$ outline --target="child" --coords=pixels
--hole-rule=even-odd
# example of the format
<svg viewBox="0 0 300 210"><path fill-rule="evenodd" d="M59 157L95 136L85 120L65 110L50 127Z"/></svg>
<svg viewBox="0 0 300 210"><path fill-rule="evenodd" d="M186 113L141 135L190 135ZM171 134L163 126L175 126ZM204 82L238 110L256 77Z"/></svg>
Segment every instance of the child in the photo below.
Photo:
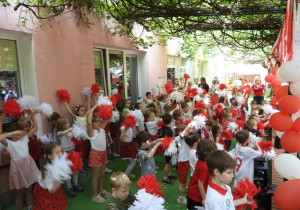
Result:
<svg viewBox="0 0 300 210"><path fill-rule="evenodd" d="M232 119L232 113L228 111L224 111L224 123L223 121L222 127L223 131L227 131L227 126ZM224 136L224 140L227 150L228 151L229 151L231 144L232 140L232 136L231 135L229 136Z"/></svg>
<svg viewBox="0 0 300 210"><path fill-rule="evenodd" d="M153 142L154 141L157 139L158 139L158 132L157 121L155 120L155 116L153 112L149 111L148 110L145 114L146 121L145 123L147 130L151 136ZM160 155L162 152L162 148L160 145L156 150L155 155Z"/></svg>
<svg viewBox="0 0 300 210"><path fill-rule="evenodd" d="M166 156L165 154L165 161L166 163L164 169L164 173L162 181L163 184L171 185L174 183L169 179L173 179L173 180L177 178L176 176L172 176L171 173L171 160L172 156ZM164 123L164 125L162 128L161 135L160 133L160 138L164 138L165 136L170 137L174 137L173 131L172 131L170 127L172 121L172 117L170 114L166 114L164 115L163 115L162 119Z"/></svg>
<svg viewBox="0 0 300 210"><path fill-rule="evenodd" d="M160 96L160 101L159 105L161 110L161 115L164 115L165 114L165 110L164 107L168 100L169 100L167 96L167 95L164 94Z"/></svg>
<svg viewBox="0 0 300 210"><path fill-rule="evenodd" d="M177 164L178 168L179 186L179 194L177 198L177 202L185 205L187 204L187 200L186 199L183 195L183 191L185 190L186 186L189 168L189 156L190 150L187 144L185 143L184 138L183 132L186 127L186 125L182 124L177 124L175 131L177 136L175 137L175 141L178 146L178 157Z"/></svg>
<svg viewBox="0 0 300 210"><path fill-rule="evenodd" d="M130 103L131 103L129 99L124 99L124 106L123 111L127 112L128 114L130 111Z"/></svg>
<svg viewBox="0 0 300 210"><path fill-rule="evenodd" d="M228 151L227 147L224 141L222 136L221 135L222 131L222 127L218 125L215 125L212 130L213 135L215 143L218 143L224 146L225 151Z"/></svg>
<svg viewBox="0 0 300 210"><path fill-rule="evenodd" d="M168 104L165 104L164 106L164 110L165 114L168 114L172 115L173 113L173 109L172 105Z"/></svg>
<svg viewBox="0 0 300 210"><path fill-rule="evenodd" d="M250 109L248 111L248 115L252 115L251 114L252 109L256 108L257 104L255 100L252 100L250 103Z"/></svg>
<svg viewBox="0 0 300 210"><path fill-rule="evenodd" d="M50 209L65 209L67 206L67 200L63 190L61 187L62 183L55 181L52 177L48 176L47 171L43 166L39 176L38 181L34 187L33 198L33 209L45 209L43 210ZM61 157L62 153L62 149L60 145L54 143L50 143L45 145L44 150L44 158L45 162L51 164L51 163L55 157Z"/></svg>
<svg viewBox="0 0 300 210"><path fill-rule="evenodd" d="M181 108L184 115L184 119L192 119L192 110L194 109L194 105L193 104L190 108L188 104L188 103L183 102L182 104L181 102Z"/></svg>
<svg viewBox="0 0 300 210"><path fill-rule="evenodd" d="M107 199L105 203L105 210L127 210L129 206L129 204L132 205L136 198L135 197L130 191L131 182L129 178L124 173L119 171L112 174L110 178L110 184L112 192L112 193Z"/></svg>
<svg viewBox="0 0 300 210"><path fill-rule="evenodd" d="M140 132L145 130L144 121L144 116L140 117L142 118L136 118L137 125L136 126L136 134L138 134ZM136 105L135 103L135 108L136 110L140 110L143 114L144 112L144 105L141 103L137 103Z"/></svg>
<svg viewBox="0 0 300 210"><path fill-rule="evenodd" d="M137 149L132 140L133 140L133 132L132 128L128 126L128 127L121 126L121 127L120 130L121 130L120 139L122 142L120 149L121 156L123 160L127 159L130 161L129 162L125 171L125 173L128 177L132 179L136 176L130 173L136 164ZM122 126L122 124L126 117L127 116L130 114L124 110L120 115L120 123Z"/></svg>
<svg viewBox="0 0 300 210"><path fill-rule="evenodd" d="M216 151L206 158L207 167L211 177L211 181L208 186L206 194L205 205L205 209L208 210L228 209L234 210L236 206L246 204L250 204L253 202L247 200L247 194L242 198L235 200L234 201L229 184L234 176L233 173L235 166L235 162L230 155L223 151Z"/></svg>
<svg viewBox="0 0 300 210"><path fill-rule="evenodd" d="M75 150L75 146L73 142L71 140L73 136L72 132L73 128L69 126L71 125L70 124L67 118L63 117L62 117L58 119L56 125L57 134L59 142L61 145L63 152L70 152L74 150ZM67 193L69 197L73 197L76 195L75 194L74 190L78 192L83 192L83 188L82 187L78 182L78 172L77 172L72 175L72 176L74 187L74 189L72 188L71 183L71 179L66 181L66 182L68 189Z"/></svg>
<svg viewBox="0 0 300 210"><path fill-rule="evenodd" d="M48 120L52 128L51 131L52 129L52 137L51 135L52 139L51 138L52 142L57 143L57 141L58 143L57 138L56 123L59 118L61 117L60 114L56 113L58 112L53 112L53 113L49 118Z"/></svg>
<svg viewBox="0 0 300 210"><path fill-rule="evenodd" d="M187 208L190 210L198 209L199 208L204 207L204 205L206 197L206 193L208 184L210 181L210 175L207 168L206 162L205 162L207 157L212 153L217 150L216 144L212 141L208 139L204 139L206 140L202 140L198 143L197 150L197 156L198 160L196 166L193 176L190 181L187 192L188 196L187 203Z"/></svg>
<svg viewBox="0 0 300 210"><path fill-rule="evenodd" d="M24 197L26 197L27 209L32 209L32 184L36 183L38 179L38 176L40 173L33 159L29 154L29 150L28 145L29 140L28 137L30 137L37 131L38 127L35 115L37 113L33 112L32 115L33 126L31 130L27 134L24 132L20 132L21 126L19 123L15 122L12 123L9 128L9 134L1 135L0 142L9 153L11 157L9 177L9 185L11 190L16 189L16 205L18 210L22 210L22 206ZM6 116L4 113L0 117L0 124L2 124ZM2 134L2 126L0 126L0 134Z"/></svg>
<svg viewBox="0 0 300 210"><path fill-rule="evenodd" d="M211 118L210 117L206 123L205 127L203 127L203 129L201 131L201 140L205 139L209 139L214 140L212 132L212 128L216 125L215 121Z"/></svg>
<svg viewBox="0 0 300 210"><path fill-rule="evenodd" d="M153 157L157 149L162 143L162 139L158 139L154 141L152 141L151 136L148 132L142 131L137 136L137 141L139 145L138 155L140 162L141 170L141 174L144 176L148 174L153 174L155 177L155 172L156 170L155 165L155 161Z"/></svg>
<svg viewBox="0 0 300 210"><path fill-rule="evenodd" d="M155 116L155 121L159 121L159 120L161 116L161 109L158 107L156 107L153 112L154 112Z"/></svg>
<svg viewBox="0 0 300 210"><path fill-rule="evenodd" d="M247 130L253 134L257 137L260 137L261 135L261 134L257 129L257 121L254 119L250 119L246 121L244 125L244 129Z"/></svg>
<svg viewBox="0 0 300 210"><path fill-rule="evenodd" d="M237 122L238 112L238 107L237 109L238 104L237 104L236 100L233 99L231 102L231 107L230 108L232 115L232 120L231 121L236 123ZM233 113L235 113L235 116L233 116Z"/></svg>
<svg viewBox="0 0 300 210"><path fill-rule="evenodd" d="M108 163L106 147L106 143L105 128L109 121L105 121L101 122L99 116L94 113L98 111L96 109L98 105L96 103L92 108L88 116L87 121L87 128L88 138L91 144L91 148L89 160L89 165L92 169L93 176L92 179L92 188L93 194L91 200L98 203L104 203L105 201L104 197L108 197L110 194L103 189L103 184L106 165Z"/></svg>
<svg viewBox="0 0 300 210"><path fill-rule="evenodd" d="M249 178L249 180L253 182L254 180L254 158L261 157L262 155L262 151L260 147L256 141L254 144L257 148L258 151L255 150L247 146L249 142L249 131L245 130L241 130L236 133L236 139L238 143L237 143L235 148L236 150L236 156L235 160L236 164L235 173L236 179L235 177L234 185L236 188L238 180L244 180L245 177Z"/></svg>
<svg viewBox="0 0 300 210"><path fill-rule="evenodd" d="M190 147L189 157L190 171L190 177L192 177L197 163L198 159L196 155L197 149L198 144L200 140L200 136L198 132L193 132L195 133L190 133L185 136L185 140L186 144Z"/></svg>
<svg viewBox="0 0 300 210"><path fill-rule="evenodd" d="M181 110L175 109L177 110L174 110L173 114L173 118L175 121L175 126L178 124L184 124L183 119L184 121L183 117L184 118L183 112Z"/></svg>

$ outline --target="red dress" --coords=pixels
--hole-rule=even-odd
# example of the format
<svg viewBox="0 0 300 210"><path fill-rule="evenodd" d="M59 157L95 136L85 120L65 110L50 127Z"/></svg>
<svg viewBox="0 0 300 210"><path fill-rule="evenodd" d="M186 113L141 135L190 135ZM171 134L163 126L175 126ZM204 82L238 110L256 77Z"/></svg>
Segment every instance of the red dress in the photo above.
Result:
<svg viewBox="0 0 300 210"><path fill-rule="evenodd" d="M30 156L34 159L34 161L40 160L39 159L41 155L40 152L39 143L38 143L36 135L33 135L33 136L29 138L28 146L29 148L29 152Z"/></svg>

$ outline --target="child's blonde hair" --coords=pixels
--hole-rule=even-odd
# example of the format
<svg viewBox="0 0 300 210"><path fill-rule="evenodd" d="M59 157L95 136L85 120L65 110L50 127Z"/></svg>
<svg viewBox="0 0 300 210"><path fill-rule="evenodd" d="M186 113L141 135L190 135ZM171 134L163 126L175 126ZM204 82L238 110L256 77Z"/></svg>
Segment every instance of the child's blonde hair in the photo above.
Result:
<svg viewBox="0 0 300 210"><path fill-rule="evenodd" d="M111 188L113 188L118 189L122 187L126 187L130 185L131 185L131 181L130 180L126 174L120 171L113 173L110 177L110 184Z"/></svg>
<svg viewBox="0 0 300 210"><path fill-rule="evenodd" d="M174 116L172 116L174 120L178 120L176 119L184 113L180 110L176 109L175 111L174 109L173 115Z"/></svg>
<svg viewBox="0 0 300 210"><path fill-rule="evenodd" d="M172 111L173 109L174 108L170 105L169 104L165 104L164 107L165 112L169 112L168 113Z"/></svg>
<svg viewBox="0 0 300 210"><path fill-rule="evenodd" d="M65 130L64 129L64 127L67 122L69 122L69 120L65 117L61 117L57 120L56 125L56 130L57 132Z"/></svg>

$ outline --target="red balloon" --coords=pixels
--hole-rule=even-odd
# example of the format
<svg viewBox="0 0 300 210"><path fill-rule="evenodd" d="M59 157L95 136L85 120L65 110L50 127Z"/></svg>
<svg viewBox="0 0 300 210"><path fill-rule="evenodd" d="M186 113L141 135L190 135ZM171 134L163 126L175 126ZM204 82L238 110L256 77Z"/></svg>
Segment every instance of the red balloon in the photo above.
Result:
<svg viewBox="0 0 300 210"><path fill-rule="evenodd" d="M271 85L274 87L278 87L283 83L280 81L276 78L275 78L271 81Z"/></svg>
<svg viewBox="0 0 300 210"><path fill-rule="evenodd" d="M294 153L300 151L300 136L299 132L296 131L292 129L283 134L281 138L281 145L285 151L292 153Z"/></svg>
<svg viewBox="0 0 300 210"><path fill-rule="evenodd" d="M298 118L294 121L293 128L295 130L298 132L300 132L300 117Z"/></svg>
<svg viewBox="0 0 300 210"><path fill-rule="evenodd" d="M300 108L300 102L298 98L298 97L291 95L286 95L288 96L283 96L278 102L278 107L280 111L284 114L290 115L296 113Z"/></svg>
<svg viewBox="0 0 300 210"><path fill-rule="evenodd" d="M284 132L289 130L292 129L293 125L293 121L291 117L289 115L285 115L280 112L278 112L273 114L272 114L269 120L270 124L271 127L277 131Z"/></svg>
<svg viewBox="0 0 300 210"><path fill-rule="evenodd" d="M276 105L278 101L278 100L275 96L273 97L272 97L270 101L271 105Z"/></svg>
<svg viewBox="0 0 300 210"><path fill-rule="evenodd" d="M278 88L279 87L275 88L276 87L272 88L273 95L274 94L275 94Z"/></svg>
<svg viewBox="0 0 300 210"><path fill-rule="evenodd" d="M299 210L300 208L300 201L299 197L300 191L300 181L299 179L296 179L292 180L286 181L280 184L276 189L274 193L274 198L275 202L280 209L287 210Z"/></svg>
<svg viewBox="0 0 300 210"><path fill-rule="evenodd" d="M271 75L267 75L265 78L265 81L270 83L274 78L276 78L274 75L270 74Z"/></svg>
<svg viewBox="0 0 300 210"><path fill-rule="evenodd" d="M288 92L289 86L287 85L279 87L278 87L275 92L275 94L276 98L280 99L281 98L284 96L288 95Z"/></svg>
<svg viewBox="0 0 300 210"><path fill-rule="evenodd" d="M279 68L280 67L276 66L272 68L272 73L275 77L276 76L276 72L277 72Z"/></svg>

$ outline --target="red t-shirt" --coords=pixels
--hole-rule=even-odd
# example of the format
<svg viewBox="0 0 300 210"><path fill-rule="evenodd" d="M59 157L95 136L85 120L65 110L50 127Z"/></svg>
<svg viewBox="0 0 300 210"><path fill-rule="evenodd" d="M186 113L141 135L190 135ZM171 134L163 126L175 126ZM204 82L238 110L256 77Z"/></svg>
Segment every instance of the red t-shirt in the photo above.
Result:
<svg viewBox="0 0 300 210"><path fill-rule="evenodd" d="M40 153L39 145L37 139L36 135L33 135L33 136L29 138L28 146L29 148L29 152L30 156L35 160L33 161L37 161L40 157L41 154Z"/></svg>
<svg viewBox="0 0 300 210"><path fill-rule="evenodd" d="M253 83L252 88L254 92L254 96L263 96L264 85L262 83L260 87L258 87L255 83L254 85Z"/></svg>
<svg viewBox="0 0 300 210"><path fill-rule="evenodd" d="M197 202L202 202L202 198L199 189L198 184L198 180L200 180L203 182L205 192L207 191L208 183L209 183L211 178L208 170L206 162L201 160L198 160L195 168L194 173L190 181L187 191L188 196L193 200Z"/></svg>

